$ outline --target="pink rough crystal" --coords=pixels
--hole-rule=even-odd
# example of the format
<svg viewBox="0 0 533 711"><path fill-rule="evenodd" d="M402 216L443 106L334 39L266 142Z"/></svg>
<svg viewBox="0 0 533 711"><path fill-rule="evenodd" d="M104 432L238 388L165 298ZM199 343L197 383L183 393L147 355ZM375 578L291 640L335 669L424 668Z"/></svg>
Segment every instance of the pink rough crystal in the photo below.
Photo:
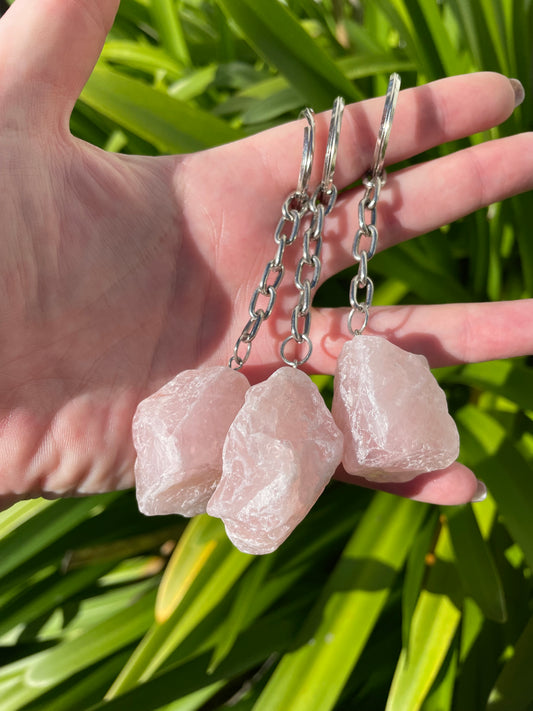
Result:
<svg viewBox="0 0 533 711"><path fill-rule="evenodd" d="M442 469L454 462L459 452L459 438L456 426L448 411L445 395L432 374L425 357L407 352L378 336L356 336L344 345L337 364L332 411L334 418L344 435L343 466L348 473L376 481L407 482L419 474Z"/></svg>
<svg viewBox="0 0 533 711"><path fill-rule="evenodd" d="M307 375L291 367L281 367L265 382L255 385L247 392L245 402L229 430L223 453L223 475L207 507L207 513L223 519L229 537L240 550L247 553L262 554L272 552L283 542L316 502L340 462L342 454L342 435L336 425L317 388Z"/></svg>
<svg viewBox="0 0 533 711"><path fill-rule="evenodd" d="M224 441L231 423L243 403L249 383L243 374L224 366L218 366L203 369L183 371L159 390L139 404L133 420L133 439L137 454L135 466L136 490L139 508L145 515L176 514L191 516L204 512L222 472L222 453Z"/></svg>

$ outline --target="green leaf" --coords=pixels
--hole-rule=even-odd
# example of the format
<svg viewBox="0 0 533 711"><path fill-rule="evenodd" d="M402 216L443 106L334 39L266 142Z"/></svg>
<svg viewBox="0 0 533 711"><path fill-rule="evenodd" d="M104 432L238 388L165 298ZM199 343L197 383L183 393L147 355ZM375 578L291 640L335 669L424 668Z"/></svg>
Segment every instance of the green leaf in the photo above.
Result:
<svg viewBox="0 0 533 711"><path fill-rule="evenodd" d="M10 703L6 707L6 711L16 711L79 672L112 655L140 637L146 629L153 618L153 604L155 597L155 590L135 600L130 599L131 604L122 609L107 616L105 620L76 636L41 652L27 656L3 667L0 671L0 693L2 699L8 698ZM5 695L9 688L9 696Z"/></svg>
<svg viewBox="0 0 533 711"><path fill-rule="evenodd" d="M165 153L180 153L196 151L235 140L243 135L224 122L205 112L186 103L170 97L152 88L143 82L120 74L100 62L94 70L81 95L81 100L91 107L119 124Z"/></svg>
<svg viewBox="0 0 533 711"><path fill-rule="evenodd" d="M177 664L171 664L154 678L146 681L116 697L95 706L91 711L131 711L136 708L145 711L154 711L188 696L200 689L205 689L221 681L232 679L240 680L245 673L248 678L251 670L256 670L275 655L287 649L291 644L298 630L302 615L298 599L294 605L281 611L275 611L250 627L240 635L230 654L212 674L207 673L210 657L209 651L184 662L180 660ZM232 696L236 689L230 685L228 696Z"/></svg>
<svg viewBox="0 0 533 711"><path fill-rule="evenodd" d="M153 618L153 604L156 591L152 591L110 617L90 630L41 654L37 662L28 669L26 677L30 686L50 687L66 679L73 674L123 648L140 637L146 630Z"/></svg>
<svg viewBox="0 0 533 711"><path fill-rule="evenodd" d="M451 711L454 698L454 691L458 669L458 645L456 636L454 642L450 648L446 659L429 693L422 706L422 711Z"/></svg>
<svg viewBox="0 0 533 711"><path fill-rule="evenodd" d="M426 511L425 506L412 501L395 498L379 492L374 498L346 547L319 600L302 631L297 650L284 655L253 711L270 711L275 708L287 711L327 711L333 707L369 636L385 605L395 577L403 564L411 544Z"/></svg>
<svg viewBox="0 0 533 711"><path fill-rule="evenodd" d="M402 649L391 687L385 711L419 711L432 685L444 663L453 640L461 618L460 604L462 599L452 565L453 560L447 530L443 527L435 551L437 558L435 565L430 568L425 587L421 593L412 620L408 647Z"/></svg>
<svg viewBox="0 0 533 711"><path fill-rule="evenodd" d="M498 678L489 699L486 711L514 711L530 708L533 701L533 676L531 672L531 664L533 657L533 617L531 617L516 644L512 657L507 661Z"/></svg>
<svg viewBox="0 0 533 711"><path fill-rule="evenodd" d="M171 0L151 0L149 7L151 16L159 35L160 42L166 50L168 54L184 65L190 65L191 60L183 30L180 22L175 3Z"/></svg>
<svg viewBox="0 0 533 711"><path fill-rule="evenodd" d="M388 53L373 53L363 54L359 52L350 56L339 58L337 64L340 70L351 80L364 78L382 73L387 75L396 72L410 72L415 70L415 66L411 60L400 55L396 55Z"/></svg>
<svg viewBox="0 0 533 711"><path fill-rule="evenodd" d="M488 545L482 537L470 504L442 509L447 519L458 571L465 593L473 598L483 612L486 617L498 622L505 622L507 617L504 593L502 583L496 566Z"/></svg>
<svg viewBox="0 0 533 711"><path fill-rule="evenodd" d="M41 615L51 612L75 594L97 580L110 569L110 564L91 566L67 575L57 574L35 584L26 586L19 594L10 599L8 603L0 608L0 637L20 623L27 625Z"/></svg>
<svg viewBox="0 0 533 711"><path fill-rule="evenodd" d="M466 365L451 376L450 381L462 383L483 390L488 390L503 397L515 403L525 410L530 409L532 405L531 396L533 389L533 369L526 367L522 363L510 360L501 360Z"/></svg>
<svg viewBox="0 0 533 711"><path fill-rule="evenodd" d="M468 44L469 50L475 62L475 69L480 70L491 70L498 71L499 67L493 45L493 41L488 31L487 23L485 14L480 4L479 0L450 0L450 4L454 11L465 34Z"/></svg>
<svg viewBox="0 0 533 711"><path fill-rule="evenodd" d="M248 613L257 597L260 589L264 584L267 575L275 559L273 554L259 559L243 577L237 591L229 614L219 631L219 639L207 672L212 673L228 655L238 636L244 628Z"/></svg>
<svg viewBox="0 0 533 711"><path fill-rule="evenodd" d="M427 79L433 79L443 75L443 70L433 44L429 31L417 5L403 0L377 0L376 5L394 28L400 35L401 40L405 43L407 52L410 58Z"/></svg>
<svg viewBox="0 0 533 711"><path fill-rule="evenodd" d="M185 75L185 76L168 87L168 95L183 101L189 101L203 94L214 81L216 74L216 65L210 65L196 70L193 70Z"/></svg>
<svg viewBox="0 0 533 711"><path fill-rule="evenodd" d="M347 100L356 100L357 96L351 83L340 71L333 60L307 33L288 9L277 0L265 0L259 3L254 0L216 0L222 9L236 22L249 42L266 60L280 71L291 84L303 102L308 102L316 111L330 108L335 97L340 94Z"/></svg>
<svg viewBox="0 0 533 711"><path fill-rule="evenodd" d="M527 236L521 226L527 223L529 217L532 213L533 205L533 193L530 191L522 195L517 196L512 199L512 203L518 218L515 230L519 246L523 278L526 291L525 295L530 297L533 296L533 243L531 239L527 239Z"/></svg>
<svg viewBox="0 0 533 711"><path fill-rule="evenodd" d="M10 507L0 513L0 545L2 539L25 522L30 519L41 511L52 505L53 502L43 499L32 499L34 500L22 501L14 504Z"/></svg>
<svg viewBox="0 0 533 711"><path fill-rule="evenodd" d="M438 60L442 67L444 75L452 76L468 72L470 66L464 60L463 56L459 53L453 43L446 24L443 18L443 6L433 0L419 0L414 2L405 3L411 8L417 4L427 26L427 33L423 32L419 22L415 20L420 40L425 45L425 54L432 54L432 44L438 56ZM433 59L434 66L438 67L435 57Z"/></svg>
<svg viewBox="0 0 533 711"><path fill-rule="evenodd" d="M469 404L456 413L456 420L461 427L461 434L465 439L464 448L468 466L474 467L477 476L485 481L498 505L500 513L507 528L517 543L521 546L529 565L533 567L533 518L531 514L533 503L533 480L530 463L522 456L513 443L506 437L507 433L494 418Z"/></svg>
<svg viewBox="0 0 533 711"><path fill-rule="evenodd" d="M73 709L86 709L94 703L98 703L109 682L118 672L125 659L125 653L119 653L105 660L105 664L100 664L73 675L57 686L41 695L28 704L24 704L24 711L73 711Z"/></svg>
<svg viewBox="0 0 533 711"><path fill-rule="evenodd" d="M106 695L106 699L111 699L129 689L139 681L144 681L152 676L195 627L199 625L223 598L254 558L235 549L226 537L221 521L203 514L192 520L180 540L162 580L157 599L155 612L156 620Z"/></svg>
<svg viewBox="0 0 533 711"><path fill-rule="evenodd" d="M455 275L448 272L441 261L436 259L436 255L427 255L421 246L421 239L418 243L412 242L404 243L376 255L374 263L374 270L388 277L399 278L409 286L411 292L415 294L425 303L449 303L451 299L456 302L470 301L470 296L466 288L457 280ZM431 235L432 239L438 239L442 236L437 233Z"/></svg>
<svg viewBox="0 0 533 711"><path fill-rule="evenodd" d="M180 79L184 73L183 66L177 62L162 49L130 40L108 40L105 44L100 57L108 62L122 65L152 74L163 71L172 79Z"/></svg>
<svg viewBox="0 0 533 711"><path fill-rule="evenodd" d="M91 497L75 499L58 500L45 506L39 505L32 507L24 508L23 522L14 528L15 522L11 517L7 518L11 531L0 542L0 579L69 531L85 520L90 513L97 511L103 506L118 496L118 494L108 494L97 497ZM32 513L31 519L26 517Z"/></svg>
<svg viewBox="0 0 533 711"><path fill-rule="evenodd" d="M412 619L422 587L427 568L427 555L433 555L433 548L437 540L440 527L437 510L435 510L427 522L419 531L414 541L408 556L402 594L402 646L407 647L408 645Z"/></svg>

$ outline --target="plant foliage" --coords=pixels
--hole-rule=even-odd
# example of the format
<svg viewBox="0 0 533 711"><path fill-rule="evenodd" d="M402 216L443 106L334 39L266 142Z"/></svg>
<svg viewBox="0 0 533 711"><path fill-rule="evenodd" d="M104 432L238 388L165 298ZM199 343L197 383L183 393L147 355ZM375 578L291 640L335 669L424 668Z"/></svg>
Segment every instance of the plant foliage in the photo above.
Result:
<svg viewBox="0 0 533 711"><path fill-rule="evenodd" d="M525 358L443 369L438 374L461 432L461 458L490 488L486 503L443 509L333 483L308 517L278 552L257 559L234 550L218 521L202 516L188 522L176 516L148 519L138 514L132 491L71 501L23 501L0 515L0 695L2 711L119 711L186 711L231 708L241 711L318 711L385 708L389 711L526 711L533 708L533 515L533 371ZM463 72L492 69L520 79L526 88L526 101L503 126L470 142L533 128L533 2L529 0L260 0L124 0L99 62L72 115L72 130L80 137L109 150L150 154L193 151L226 142L296 117L305 104L324 110L339 93L350 101L384 93L389 72L400 71L404 87ZM532 195L526 193L375 257L376 303L414 303L522 298L533 293ZM318 298L332 306L345 296L345 274L323 287ZM433 151L435 156L465 145L467 141Z"/></svg>

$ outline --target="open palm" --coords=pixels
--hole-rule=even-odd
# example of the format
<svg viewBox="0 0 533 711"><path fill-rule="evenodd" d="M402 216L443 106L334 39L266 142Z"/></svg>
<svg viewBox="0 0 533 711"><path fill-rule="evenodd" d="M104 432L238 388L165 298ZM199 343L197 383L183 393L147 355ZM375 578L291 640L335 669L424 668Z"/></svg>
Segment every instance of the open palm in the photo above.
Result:
<svg viewBox="0 0 533 711"><path fill-rule="evenodd" d="M248 315L248 303L266 264L275 254L274 234L283 201L297 183L303 128L300 121L237 143L193 155L154 158L108 154L71 136L67 128L71 109L94 64L117 7L117 0L18 0L0 23L0 211L2 222L0 258L2 345L0 360L0 491L5 503L24 496L99 492L133 485L132 417L138 402L182 369L226 363ZM533 187L533 138L522 134L391 174L382 195L378 220L381 249L447 223L479 207ZM518 355L533 351L532 302L373 309L369 327L408 349L424 353L433 365ZM386 161L393 164L438 144L495 126L513 111L515 96L511 82L497 74L481 74L452 78L401 93ZM381 98L346 108L335 180L340 190L357 180L369 166L383 103ZM343 192L327 225L322 280L352 264L351 248L360 190ZM287 314L297 296L289 283L285 284L274 315L262 327L245 372L253 383L279 367L279 343L288 333ZM332 373L343 341L347 339L346 310L324 309L314 313L311 336L315 345L309 371ZM396 487L398 493L441 502L469 500L476 487L475 476L458 464L444 475L429 475L414 486ZM329 116L317 116L317 159L311 183L319 182Z"/></svg>

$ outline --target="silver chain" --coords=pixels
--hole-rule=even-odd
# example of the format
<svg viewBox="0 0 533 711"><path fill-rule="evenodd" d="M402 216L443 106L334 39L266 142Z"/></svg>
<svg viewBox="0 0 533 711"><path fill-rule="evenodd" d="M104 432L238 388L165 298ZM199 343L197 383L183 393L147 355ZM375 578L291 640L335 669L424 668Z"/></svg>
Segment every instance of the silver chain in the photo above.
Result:
<svg viewBox="0 0 533 711"><path fill-rule="evenodd" d="M386 174L384 170L385 153L388 142L401 81L399 75L393 73L390 78L378 137L375 148L372 170L367 174L363 180L365 191L358 205L358 228L355 235L352 248L352 255L358 266L357 274L351 280L349 291L349 297L351 309L348 318L348 329L353 336L362 334L368 324L370 307L372 303L374 291L374 284L368 273L368 262L375 255L378 239L378 230L376 225L377 211L377 206L381 191L386 182ZM354 328L354 320L356 316L363 319L362 324L358 328Z"/></svg>
<svg viewBox="0 0 533 711"><path fill-rule="evenodd" d="M357 273L351 280L349 291L349 295L351 310L348 317L348 326L352 335L360 335L366 327L369 319L369 310L372 303L374 288L373 280L368 276L368 262L374 255L377 247L378 233L376 225L376 209L380 191L386 180L385 171L381 175L371 176L366 176L363 182L365 186L365 192L358 206L358 229L355 236L352 249L352 256L359 266ZM353 321L354 317L362 313L363 321L359 328L354 328ZM370 241L365 250L361 244L363 238ZM368 221L366 215L368 211L370 215Z"/></svg>
<svg viewBox="0 0 533 711"><path fill-rule="evenodd" d="M291 315L291 333L282 343L280 349L281 358L286 364L296 368L306 362L310 358L313 346L310 337L312 292L318 287L321 271L321 263L320 256L322 248L325 218L333 210L337 197L337 190L333 182L340 130L345 101L338 96L334 103L330 125L322 179L308 203L308 210L312 216L309 225L304 233L302 255L295 270L294 283L300 295ZM301 357L290 359L286 354L286 348L292 340L298 347L305 343L305 351Z"/></svg>
<svg viewBox="0 0 533 711"><path fill-rule="evenodd" d="M276 253L273 259L267 263L261 279L251 298L249 306L249 318L235 344L228 366L239 371L249 358L253 342L263 322L271 316L276 299L278 290L284 275L283 259L286 247L293 244L299 233L302 219L307 212L309 203L308 185L312 167L314 151L314 115L311 109L305 109L301 115L308 121L304 133L304 144L297 189L287 197L282 207L282 213L274 234L274 239L277 245Z"/></svg>

